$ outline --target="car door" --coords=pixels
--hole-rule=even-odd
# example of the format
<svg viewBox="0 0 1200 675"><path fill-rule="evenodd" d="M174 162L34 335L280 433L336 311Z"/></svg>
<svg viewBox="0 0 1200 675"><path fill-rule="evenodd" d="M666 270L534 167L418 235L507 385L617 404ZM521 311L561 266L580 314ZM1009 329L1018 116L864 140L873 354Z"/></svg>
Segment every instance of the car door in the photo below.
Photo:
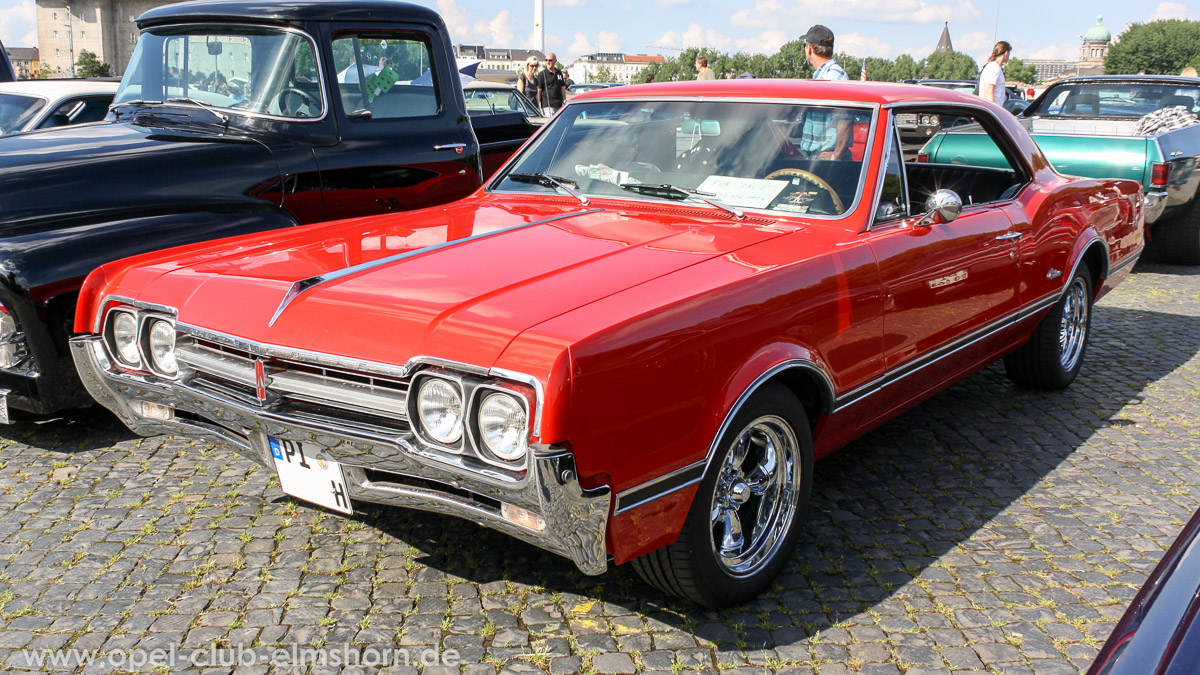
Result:
<svg viewBox="0 0 1200 675"><path fill-rule="evenodd" d="M441 37L426 26L388 23L353 28L340 23L330 34L331 87L342 140L335 146L316 148L327 219L336 219L416 209L462 198L480 186L477 143L459 100L447 99L459 86L458 75L438 52L446 48Z"/></svg>
<svg viewBox="0 0 1200 675"><path fill-rule="evenodd" d="M1019 272L1015 240L1019 238L1005 210L1005 200L992 198L1004 179L1002 171L955 165L907 164L895 160L902 155L898 132L892 126L887 175L891 192L884 188L880 206L868 238L878 259L884 294L884 353L886 371L898 379L932 364L974 342L1005 329L1018 307ZM941 186L961 187L962 213L950 223L926 217L924 198Z"/></svg>

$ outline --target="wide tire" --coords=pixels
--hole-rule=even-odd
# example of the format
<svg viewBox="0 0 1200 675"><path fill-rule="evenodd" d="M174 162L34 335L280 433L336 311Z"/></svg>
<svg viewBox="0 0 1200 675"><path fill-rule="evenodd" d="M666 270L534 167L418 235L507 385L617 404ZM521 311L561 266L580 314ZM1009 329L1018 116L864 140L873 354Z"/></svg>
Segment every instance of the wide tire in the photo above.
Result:
<svg viewBox="0 0 1200 675"><path fill-rule="evenodd" d="M1063 295L1039 324L1027 342L1015 352L1003 359L1007 375L1016 384L1032 388L1055 390L1066 388L1073 382L1081 368L1089 336L1094 288L1089 270L1081 264L1075 275L1067 285Z"/></svg>
<svg viewBox="0 0 1200 675"><path fill-rule="evenodd" d="M745 403L719 441L712 461L700 485L678 540L631 562L644 581L663 591L711 608L719 608L744 603L759 594L776 578L792 553L811 492L813 455L811 433L806 413L794 394L781 385L771 383L762 387Z"/></svg>
<svg viewBox="0 0 1200 675"><path fill-rule="evenodd" d="M1200 195L1197 195L1181 214L1173 218L1159 222L1152 228L1153 247L1154 255L1157 260L1164 263L1186 265L1200 265Z"/></svg>

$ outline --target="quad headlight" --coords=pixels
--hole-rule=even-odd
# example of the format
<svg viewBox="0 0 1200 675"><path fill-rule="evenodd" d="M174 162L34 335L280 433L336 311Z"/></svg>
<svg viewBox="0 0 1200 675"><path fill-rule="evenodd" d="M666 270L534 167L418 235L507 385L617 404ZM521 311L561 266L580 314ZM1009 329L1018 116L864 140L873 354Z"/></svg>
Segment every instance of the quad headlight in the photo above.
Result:
<svg viewBox="0 0 1200 675"><path fill-rule="evenodd" d="M438 377L431 377L423 380L420 384L418 393L417 408L421 428L429 438L444 445L452 445L461 439L463 432L463 402L460 390L456 384Z"/></svg>
<svg viewBox="0 0 1200 675"><path fill-rule="evenodd" d="M136 368L141 367L141 358L138 346L138 323L136 317L133 313L125 311L114 311L111 316L111 345L114 350L114 356L124 365Z"/></svg>
<svg viewBox="0 0 1200 675"><path fill-rule="evenodd" d="M495 392L486 395L479 406L477 418L480 440L483 446L489 453L506 462L517 462L525 455L527 448L528 417L524 406L511 394Z"/></svg>
<svg viewBox="0 0 1200 675"><path fill-rule="evenodd" d="M175 353L176 335L175 327L168 321L160 319L151 319L148 324L148 350L152 368L163 375L172 376L178 374L178 364Z"/></svg>

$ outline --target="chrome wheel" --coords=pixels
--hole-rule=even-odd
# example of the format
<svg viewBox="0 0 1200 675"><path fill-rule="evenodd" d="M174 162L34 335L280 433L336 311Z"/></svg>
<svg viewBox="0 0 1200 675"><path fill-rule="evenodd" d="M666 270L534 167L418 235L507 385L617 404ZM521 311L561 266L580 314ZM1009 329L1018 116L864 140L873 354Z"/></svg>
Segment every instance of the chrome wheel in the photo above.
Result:
<svg viewBox="0 0 1200 675"><path fill-rule="evenodd" d="M795 431L782 417L765 415L751 422L738 435L726 455L715 485L710 516L711 549L719 565L726 574L738 578L752 575L774 558L798 509L798 490L802 477Z"/></svg>
<svg viewBox="0 0 1200 675"><path fill-rule="evenodd" d="M1082 278L1076 276L1064 297L1059 333L1059 347L1060 363L1063 369L1069 372L1074 369L1084 349L1087 337L1089 308L1088 304L1087 289Z"/></svg>

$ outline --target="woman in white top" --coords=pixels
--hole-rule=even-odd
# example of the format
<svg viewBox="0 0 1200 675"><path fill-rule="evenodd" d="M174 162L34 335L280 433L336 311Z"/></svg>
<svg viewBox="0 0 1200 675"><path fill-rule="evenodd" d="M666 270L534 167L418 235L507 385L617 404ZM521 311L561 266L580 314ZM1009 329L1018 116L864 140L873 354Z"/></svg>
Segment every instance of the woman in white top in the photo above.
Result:
<svg viewBox="0 0 1200 675"><path fill-rule="evenodd" d="M995 46L980 74L977 94L983 98L994 102L998 105L1003 106L1007 97L1006 83L1003 68L1009 61L1012 47L1007 41L998 41Z"/></svg>

